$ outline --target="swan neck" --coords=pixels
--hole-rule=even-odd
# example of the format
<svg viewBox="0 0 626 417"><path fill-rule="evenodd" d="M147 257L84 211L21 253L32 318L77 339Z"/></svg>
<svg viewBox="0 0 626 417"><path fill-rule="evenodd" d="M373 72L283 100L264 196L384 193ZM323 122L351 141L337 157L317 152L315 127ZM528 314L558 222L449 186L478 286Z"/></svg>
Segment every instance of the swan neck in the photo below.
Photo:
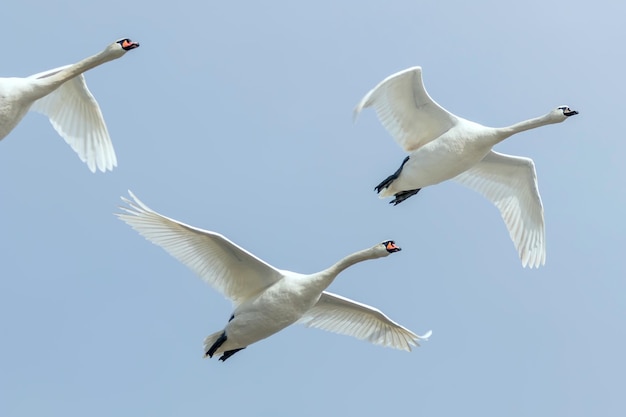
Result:
<svg viewBox="0 0 626 417"><path fill-rule="evenodd" d="M84 59L48 77L42 78L40 80L39 87L40 98L50 93L69 80L93 68L102 64L120 57L121 55L117 56L109 50L106 49L97 54Z"/></svg>
<svg viewBox="0 0 626 417"><path fill-rule="evenodd" d="M543 126L548 124L552 124L557 122L550 117L550 114L546 114L546 115L530 119L505 127L497 129L499 135L499 142L515 134L528 130Z"/></svg>
<svg viewBox="0 0 626 417"><path fill-rule="evenodd" d="M339 273L340 273L354 264L367 260L376 258L381 256L372 247L352 254L345 257L321 273L323 277L325 288L332 283Z"/></svg>

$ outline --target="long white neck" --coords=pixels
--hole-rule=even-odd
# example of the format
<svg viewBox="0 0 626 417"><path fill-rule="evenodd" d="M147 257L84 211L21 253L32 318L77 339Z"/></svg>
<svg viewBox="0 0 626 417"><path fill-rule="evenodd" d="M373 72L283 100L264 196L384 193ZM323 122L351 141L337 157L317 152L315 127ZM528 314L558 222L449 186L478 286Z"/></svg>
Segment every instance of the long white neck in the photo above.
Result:
<svg viewBox="0 0 626 417"><path fill-rule="evenodd" d="M495 130L497 133L497 143L513 135L521 132L539 127L550 124L557 123L560 121L552 118L550 112L548 114L538 117L526 120L512 125L507 127L495 128Z"/></svg>
<svg viewBox="0 0 626 417"><path fill-rule="evenodd" d="M118 54L108 49L108 48L97 54L84 59L48 77L38 79L36 84L35 84L33 93L38 96L35 99L41 98L55 90L61 85L67 81L95 67L107 62L121 57L123 53Z"/></svg>
<svg viewBox="0 0 626 417"><path fill-rule="evenodd" d="M386 255L388 253L386 252L381 253L375 246L352 254L345 257L327 269L316 274L314 279L317 283L319 290L322 291L327 288L342 271L355 264L366 260L378 258Z"/></svg>

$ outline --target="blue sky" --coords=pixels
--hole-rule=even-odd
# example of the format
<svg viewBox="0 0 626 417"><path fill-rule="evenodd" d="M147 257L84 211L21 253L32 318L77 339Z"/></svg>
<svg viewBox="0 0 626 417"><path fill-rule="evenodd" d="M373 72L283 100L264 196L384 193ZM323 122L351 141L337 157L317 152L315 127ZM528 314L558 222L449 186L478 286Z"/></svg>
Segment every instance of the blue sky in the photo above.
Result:
<svg viewBox="0 0 626 417"><path fill-rule="evenodd" d="M80 60L123 36L141 42L141 48L85 74L87 82L102 108L118 157L119 168L108 174L91 174L41 115L30 113L0 146L0 416L149 416L262 415L285 416L348 415L623 416L626 285L624 280L626 147L620 122L624 94L623 18L626 6L618 2L429 2L425 1L277 2L110 2L102 3L67 1L60 4L22 1L4 5L2 76L25 76ZM308 273L323 269L347 254L390 238L404 249L391 257L359 264L339 276L329 290L376 307L418 334L433 329L432 339L410 353L387 349L343 336L295 325L223 362L202 359L202 338L223 327L231 312L231 304L158 247L153 246L112 215L128 188L158 212L193 225L219 232L279 268ZM431 97L455 114L490 126L503 126L545 113L563 103L581 112L569 121L520 134L495 147L497 151L534 158L545 211L548 263L538 270L523 269L497 210L481 196L452 182L428 188L396 208L377 198L372 188L398 167L404 155L369 110L352 124L352 109L368 90L393 72L420 64Z"/></svg>

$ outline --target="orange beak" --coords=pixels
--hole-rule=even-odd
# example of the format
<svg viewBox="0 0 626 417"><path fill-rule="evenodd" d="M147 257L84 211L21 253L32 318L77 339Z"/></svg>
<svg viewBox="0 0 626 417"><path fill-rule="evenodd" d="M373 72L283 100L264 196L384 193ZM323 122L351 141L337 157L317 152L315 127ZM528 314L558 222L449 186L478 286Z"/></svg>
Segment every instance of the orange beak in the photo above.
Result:
<svg viewBox="0 0 626 417"><path fill-rule="evenodd" d="M398 251L402 249L396 245L392 242L388 242L386 246L386 249L389 251Z"/></svg>
<svg viewBox="0 0 626 417"><path fill-rule="evenodd" d="M139 43L137 42L133 42L129 40L124 40L122 43L122 48L126 50L134 49L135 48L139 47Z"/></svg>

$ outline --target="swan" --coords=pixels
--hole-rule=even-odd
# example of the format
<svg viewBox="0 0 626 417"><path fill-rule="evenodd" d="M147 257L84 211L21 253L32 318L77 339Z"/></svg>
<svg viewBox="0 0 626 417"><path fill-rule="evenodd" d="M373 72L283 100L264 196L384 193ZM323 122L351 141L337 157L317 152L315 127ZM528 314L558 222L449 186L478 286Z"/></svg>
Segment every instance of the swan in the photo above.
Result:
<svg viewBox="0 0 626 417"><path fill-rule="evenodd" d="M538 267L545 264L545 239L543 207L539 193L534 162L528 158L503 154L491 150L494 145L517 133L549 124L559 123L578 113L567 106L560 106L545 115L501 128L487 127L452 114L436 103L428 94L423 84L421 67L412 67L389 76L364 96L354 110L354 121L364 108L373 106L381 123L399 145L409 154L403 161L399 169L375 187L381 198L394 196L390 203L396 205L416 194L422 188L451 179L476 191L491 201L499 209L524 267Z"/></svg>
<svg viewBox="0 0 626 417"><path fill-rule="evenodd" d="M308 275L277 269L219 234L193 227L161 215L149 208L129 191L132 200L122 197L127 206L119 207L124 212L115 214L148 240L161 247L196 273L204 280L232 301L234 305L234 311L224 329L210 335L204 341L205 357L222 354L219 360L224 361L238 351L275 333L296 322L313 327L366 340L375 344L408 351L421 340L427 340L432 332L419 336L393 321L377 309L341 296L324 291L341 271L356 263L385 256L402 250L390 240L347 256L326 270Z"/></svg>
<svg viewBox="0 0 626 417"><path fill-rule="evenodd" d="M42 113L48 117L53 127L87 165L92 172L96 172L96 167L101 171L112 170L117 164L116 156L100 109L95 99L87 87L83 74L86 71L104 63L121 57L128 51L139 47L139 43L123 38L111 44L101 52L77 63L60 67L23 78L13 77L0 79L0 140L7 136L21 120L29 109Z"/></svg>

